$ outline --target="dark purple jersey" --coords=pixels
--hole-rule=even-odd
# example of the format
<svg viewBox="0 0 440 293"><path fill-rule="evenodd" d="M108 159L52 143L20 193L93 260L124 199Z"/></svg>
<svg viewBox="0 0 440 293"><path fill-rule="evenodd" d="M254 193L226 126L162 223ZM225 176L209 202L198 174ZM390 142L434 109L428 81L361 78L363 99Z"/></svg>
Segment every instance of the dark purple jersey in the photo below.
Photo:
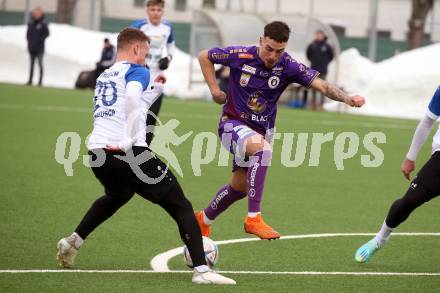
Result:
<svg viewBox="0 0 440 293"><path fill-rule="evenodd" d="M258 48L255 46L248 47L242 46L233 46L224 48L213 48L208 52L208 56L211 62L224 65L230 67L230 77L226 103L223 107L223 115L235 119L241 120L259 132L263 132L274 127L277 109L277 101L282 93L290 83L296 83L309 87L313 80L319 73L292 58L288 53L284 53L280 59L273 68L266 68L264 64L258 55Z"/></svg>

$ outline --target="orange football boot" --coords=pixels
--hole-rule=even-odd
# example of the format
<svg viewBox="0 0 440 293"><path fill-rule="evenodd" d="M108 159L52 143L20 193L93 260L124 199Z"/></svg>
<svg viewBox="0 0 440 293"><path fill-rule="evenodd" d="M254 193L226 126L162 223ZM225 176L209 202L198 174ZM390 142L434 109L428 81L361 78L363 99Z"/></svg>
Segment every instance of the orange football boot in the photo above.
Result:
<svg viewBox="0 0 440 293"><path fill-rule="evenodd" d="M210 237L211 229L210 225L204 223L204 212L202 211L196 211L195 214L195 216L200 228L202 236L209 237Z"/></svg>
<svg viewBox="0 0 440 293"><path fill-rule="evenodd" d="M261 214L259 214L255 217L251 217L247 216L245 220L244 227L245 232L251 234L253 234L257 236L261 239L268 239L266 240L278 239L280 238L280 234L271 227L264 222L261 216Z"/></svg>

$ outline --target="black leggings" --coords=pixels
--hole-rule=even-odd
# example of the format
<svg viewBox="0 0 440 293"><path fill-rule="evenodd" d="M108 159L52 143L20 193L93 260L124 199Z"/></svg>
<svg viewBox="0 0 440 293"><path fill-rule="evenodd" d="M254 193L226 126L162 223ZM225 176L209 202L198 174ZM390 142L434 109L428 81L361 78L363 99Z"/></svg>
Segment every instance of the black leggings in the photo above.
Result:
<svg viewBox="0 0 440 293"><path fill-rule="evenodd" d="M428 162L424 165L416 177L412 182L408 190L404 196L396 200L392 205L385 221L388 227L393 228L398 226L407 219L410 214L418 207L424 203L440 195L440 151L436 151L432 156Z"/></svg>
<svg viewBox="0 0 440 293"><path fill-rule="evenodd" d="M135 192L142 197L159 205L174 219L178 226L181 239L187 246L192 259L194 266L205 265L206 263L203 247L201 232L197 222L195 218L193 209L191 204L185 196L179 184L171 172L167 171L167 177L155 184L148 184L143 182L133 173L128 164L118 159L112 154L107 152L107 158L103 166L99 167L91 167L96 176L104 186L105 190L105 195L96 200L85 215L75 231L81 238L86 239L89 234L102 223L109 218L120 208L132 198ZM166 166L159 159L154 157L150 160L141 166L142 171L147 174L152 178L157 177L159 169L165 170ZM147 149L142 148L134 147L136 154Z"/></svg>
<svg viewBox="0 0 440 293"><path fill-rule="evenodd" d="M158 117L162 102L164 96L162 93L157 99L151 106L148 111L154 113L155 116L151 115L152 114L147 114L146 125L150 127L146 134L146 144L150 146L152 139L153 141L154 133L154 127L156 124L156 117Z"/></svg>

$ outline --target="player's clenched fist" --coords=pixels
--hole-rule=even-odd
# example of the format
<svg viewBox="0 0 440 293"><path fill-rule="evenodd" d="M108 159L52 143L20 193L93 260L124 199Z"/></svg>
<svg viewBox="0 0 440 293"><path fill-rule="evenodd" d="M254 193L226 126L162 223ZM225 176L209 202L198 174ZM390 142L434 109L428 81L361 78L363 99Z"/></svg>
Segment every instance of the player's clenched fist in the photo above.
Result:
<svg viewBox="0 0 440 293"><path fill-rule="evenodd" d="M159 83L165 84L167 80L167 78L163 75L162 74L158 75L155 79L154 82Z"/></svg>
<svg viewBox="0 0 440 293"><path fill-rule="evenodd" d="M356 95L349 97L349 98L346 103L348 105L352 107L362 107L365 103L365 99L364 97L357 95Z"/></svg>
<svg viewBox="0 0 440 293"><path fill-rule="evenodd" d="M214 90L216 91L212 91L211 93L215 102L219 104L224 104L226 101L226 96L225 92L224 92L220 90Z"/></svg>
<svg viewBox="0 0 440 293"><path fill-rule="evenodd" d="M406 179L410 180L410 176L411 172L415 170L415 162L411 160L407 159L405 159L402 163L401 169Z"/></svg>

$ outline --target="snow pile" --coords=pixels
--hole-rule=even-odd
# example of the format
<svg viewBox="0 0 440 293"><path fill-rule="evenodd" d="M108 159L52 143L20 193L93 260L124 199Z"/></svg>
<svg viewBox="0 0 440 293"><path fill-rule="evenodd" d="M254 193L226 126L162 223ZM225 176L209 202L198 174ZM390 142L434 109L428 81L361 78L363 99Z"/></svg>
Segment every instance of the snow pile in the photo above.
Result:
<svg viewBox="0 0 440 293"><path fill-rule="evenodd" d="M373 63L360 55L356 49L350 49L343 52L340 56L340 66L339 85L348 91L354 93L358 93L367 97L367 104L360 109L349 109L348 112L385 116L409 118L420 118L425 112L428 104L435 90L440 84L440 44L436 44L403 53L391 58L378 63ZM335 107L334 103L329 103L328 108ZM334 69L331 65L330 71ZM332 76L331 71L328 76Z"/></svg>
<svg viewBox="0 0 440 293"><path fill-rule="evenodd" d="M409 118L418 118L425 112L428 103L435 89L440 83L440 43L403 53L379 63L373 63L360 55L356 49L350 49L343 52L340 56L339 77L338 84L351 93L358 93L367 97L367 103L362 109L348 109L349 112L365 114ZM94 69L95 63L99 60L104 38L109 38L114 45L118 34L92 31L67 25L55 24L50 24L50 37L46 40L45 71L44 85L72 88L80 71ZM23 83L27 80L28 68L28 57L26 51L26 26L0 26L0 54L5 57L0 60L0 81ZM165 87L165 94L174 95L184 98L208 96L207 86L202 84L193 87L192 91L188 91L189 69L190 62L196 65L194 75L201 81L202 76L196 59L177 49L169 69L166 73L168 81ZM333 111L337 108L335 103L327 103L326 108ZM334 65L330 65L328 77L333 76Z"/></svg>
<svg viewBox="0 0 440 293"><path fill-rule="evenodd" d="M49 24L50 35L45 44L45 53L44 61L45 69L44 84L49 86L73 88L76 78L81 71L94 69L96 63L100 57L104 38L109 38L112 44L116 45L117 33L106 33L88 30L64 24ZM7 46L0 46L2 56L9 56L9 60L3 57L0 63L0 81L19 83L26 83L28 71L28 56L26 56L27 45L26 38L26 25L18 26L0 26L0 44ZM203 85L197 86L189 93L188 89L190 56L177 49L170 67L166 72L168 80L165 87L165 94L184 98L207 95L207 87ZM202 76L196 59L192 58L197 71L193 74L201 80ZM38 79L37 68L34 73L34 80ZM20 63L12 65L11 59ZM15 68L12 74L10 67Z"/></svg>

